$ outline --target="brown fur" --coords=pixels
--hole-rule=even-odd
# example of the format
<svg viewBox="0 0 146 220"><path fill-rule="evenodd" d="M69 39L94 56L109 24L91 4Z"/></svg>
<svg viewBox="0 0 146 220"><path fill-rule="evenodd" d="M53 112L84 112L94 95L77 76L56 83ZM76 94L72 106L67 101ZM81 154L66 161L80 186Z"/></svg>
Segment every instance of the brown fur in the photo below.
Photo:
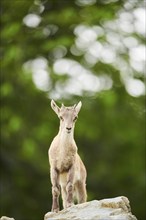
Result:
<svg viewBox="0 0 146 220"><path fill-rule="evenodd" d="M70 207L73 203L73 198L77 199L78 203L86 202L87 195L86 194L86 170L84 165L80 157L77 152L77 148L76 144L74 140L74 128L76 119L81 107L81 101L76 105L72 107L65 107L63 104L60 109L52 99L51 104L52 108L56 113L60 119L60 127L59 131L57 135L53 140L51 144L50 148L48 152L49 156L50 168L50 172L52 187L52 212L59 212L59 201L60 189L62 196L63 204L63 208Z"/></svg>

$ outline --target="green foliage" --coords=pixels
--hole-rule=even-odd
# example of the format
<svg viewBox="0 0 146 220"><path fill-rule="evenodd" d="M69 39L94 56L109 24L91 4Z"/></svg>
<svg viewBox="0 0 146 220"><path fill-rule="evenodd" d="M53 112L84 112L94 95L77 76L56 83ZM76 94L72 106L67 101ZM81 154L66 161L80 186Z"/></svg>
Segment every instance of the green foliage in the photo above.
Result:
<svg viewBox="0 0 146 220"><path fill-rule="evenodd" d="M144 78L143 74L131 65L132 61L130 57L130 46L125 45L124 40L133 36L139 46L145 41L143 35L138 33L134 30L130 32L119 29L115 26L119 15L122 11L133 15L133 10L142 7L142 1L113 1L49 0L42 1L38 0L1 0L1 6L1 68L1 146L0 150L1 162L1 203L0 215L13 216L16 220L37 219L42 219L44 214L51 209L51 185L49 177L49 166L47 152L51 142L58 130L59 123L58 119L50 107L51 98L57 99L58 104L72 105L82 99L83 105L75 130L75 137L80 154L87 168L88 176L87 181L88 199L99 199L124 195L130 199L132 210L139 220L145 219L145 199L144 195L145 189L145 140L144 95L132 95L127 88L127 79L132 78L142 83ZM89 54L89 47L93 43L99 43L99 48L112 48L115 53L114 61L109 61L112 55L101 58L96 57L97 54L101 55L102 51L92 48L93 55ZM25 23L24 18L29 14L35 14L41 19L37 26L31 27ZM88 42L91 29L98 33L93 42ZM64 63L55 70L56 62L62 59L67 59L68 63ZM42 87L38 86L46 72L48 76ZM87 37L83 36L80 40L79 36L83 30L89 30ZM109 34L116 36L109 44ZM35 81L38 70L41 77ZM75 29L83 28L80 34ZM109 26L107 22L115 22ZM37 63L33 63L36 59L40 59ZM85 75L90 76L86 81ZM79 47L76 46L79 39ZM70 67L66 66L72 62ZM61 70L62 66L67 68ZM48 82L47 87L43 86ZM77 91L81 87L81 91Z"/></svg>

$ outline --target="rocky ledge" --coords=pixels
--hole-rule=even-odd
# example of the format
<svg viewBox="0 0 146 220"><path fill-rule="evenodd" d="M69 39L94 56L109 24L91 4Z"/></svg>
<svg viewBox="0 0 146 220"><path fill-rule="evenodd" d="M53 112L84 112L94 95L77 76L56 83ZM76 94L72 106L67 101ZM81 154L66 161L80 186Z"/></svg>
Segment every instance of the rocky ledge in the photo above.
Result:
<svg viewBox="0 0 146 220"><path fill-rule="evenodd" d="M81 204L75 205L69 208L63 210L57 213L49 212L45 215L44 220L137 220L137 219L133 214L132 216L130 205L128 198L124 197L125 196L121 196L115 198L99 200L95 200Z"/></svg>

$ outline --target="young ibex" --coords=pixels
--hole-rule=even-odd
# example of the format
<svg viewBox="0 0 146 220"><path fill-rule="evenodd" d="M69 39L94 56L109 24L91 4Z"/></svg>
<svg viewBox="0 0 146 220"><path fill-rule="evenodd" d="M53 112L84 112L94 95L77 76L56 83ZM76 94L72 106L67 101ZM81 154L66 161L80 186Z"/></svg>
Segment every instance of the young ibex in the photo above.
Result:
<svg viewBox="0 0 146 220"><path fill-rule="evenodd" d="M75 123L77 119L82 104L80 101L78 104L71 107L66 107L62 104L60 109L52 99L51 106L60 119L60 127L59 131L57 135L53 140L51 144L50 148L48 152L49 156L50 167L50 171L52 186L52 212L59 212L59 202L60 188L62 196L63 204L63 208L69 207L73 204L73 200L76 199L78 203L86 202L86 170L84 165L80 157L77 152L77 147L74 138L74 131Z"/></svg>

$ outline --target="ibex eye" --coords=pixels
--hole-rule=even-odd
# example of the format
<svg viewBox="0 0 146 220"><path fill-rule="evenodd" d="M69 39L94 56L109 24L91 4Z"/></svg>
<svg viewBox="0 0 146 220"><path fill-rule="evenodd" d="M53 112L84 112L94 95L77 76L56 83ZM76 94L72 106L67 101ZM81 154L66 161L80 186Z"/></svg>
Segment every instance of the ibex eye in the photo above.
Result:
<svg viewBox="0 0 146 220"><path fill-rule="evenodd" d="M77 120L77 116L76 116L73 121L76 121Z"/></svg>
<svg viewBox="0 0 146 220"><path fill-rule="evenodd" d="M62 116L60 116L60 119L63 121L64 120Z"/></svg>

